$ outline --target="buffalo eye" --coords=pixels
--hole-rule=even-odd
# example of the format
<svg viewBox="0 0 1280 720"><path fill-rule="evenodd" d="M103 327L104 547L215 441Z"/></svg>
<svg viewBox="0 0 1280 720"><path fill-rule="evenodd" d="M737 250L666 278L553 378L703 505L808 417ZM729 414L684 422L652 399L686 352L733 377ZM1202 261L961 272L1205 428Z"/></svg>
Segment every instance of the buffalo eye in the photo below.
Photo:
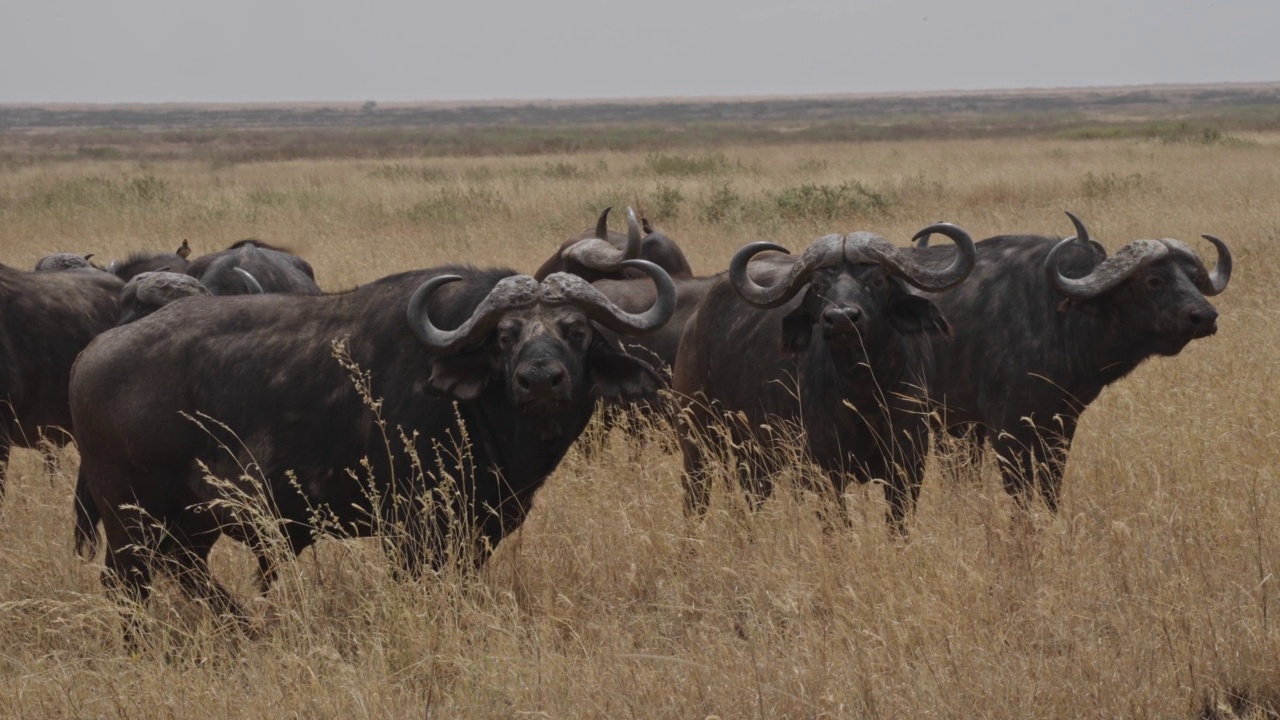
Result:
<svg viewBox="0 0 1280 720"><path fill-rule="evenodd" d="M577 322L573 322L564 327L563 332L564 337L569 343L580 346L585 346L588 342L590 338L590 332L585 323Z"/></svg>
<svg viewBox="0 0 1280 720"><path fill-rule="evenodd" d="M520 331L520 326L515 323L505 323L497 329L496 337L499 348L504 351L510 350L516 343L518 339Z"/></svg>
<svg viewBox="0 0 1280 720"><path fill-rule="evenodd" d="M1149 289L1160 289L1165 283L1165 279L1159 275L1150 275L1145 279L1146 285Z"/></svg>
<svg viewBox="0 0 1280 720"><path fill-rule="evenodd" d="M881 273L877 272L870 275L866 282L866 286L869 290L880 291L886 287L887 283L886 277Z"/></svg>

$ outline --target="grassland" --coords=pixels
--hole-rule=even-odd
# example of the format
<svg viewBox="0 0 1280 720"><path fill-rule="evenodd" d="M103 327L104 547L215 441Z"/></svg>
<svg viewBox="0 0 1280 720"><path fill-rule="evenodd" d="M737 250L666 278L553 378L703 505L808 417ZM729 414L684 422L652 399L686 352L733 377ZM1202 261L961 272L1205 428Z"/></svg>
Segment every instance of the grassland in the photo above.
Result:
<svg viewBox="0 0 1280 720"><path fill-rule="evenodd" d="M766 238L796 248L827 232L872 229L902 244L921 225L945 217L980 237L1003 232L1069 233L1062 209L1073 209L1112 249L1135 237L1179 237L1206 251L1202 231L1227 239L1237 258L1236 276L1217 304L1221 331L1172 358L1153 360L1104 393L1083 418L1067 473L1062 514L1018 522L991 464L969 483L946 482L932 463L909 542L888 537L878 490L854 490L852 528L824 534L813 497L781 493L754 516L742 516L733 496L718 488L706 524L688 525L679 508L679 456L616 430L600 455L573 451L540 494L530 519L479 574L396 583L376 543L326 540L286 568L279 586L253 607L262 639L241 639L164 583L150 609L162 628L136 653L123 647L117 614L98 588L99 563L77 560L70 549L74 448L51 477L34 452L16 451L0 521L0 717L987 717L1273 717L1280 708L1280 602L1274 577L1280 562L1279 324L1271 292L1280 280L1280 132L1209 123L1182 134L1096 134L1087 118L1071 133L862 141L750 139L557 152L366 155L356 131L329 130L357 149L340 156L249 162L157 152L165 142L135 130L115 130L138 148L115 157L23 155L35 133L0 134L0 151L23 157L0 168L0 262L25 268L49 251L76 250L111 259L139 249L172 249L185 237L200 253L252 235L294 248L314 262L321 286L337 290L403 269L459 260L531 270L567 235L589 226L602 205L640 203L656 223L684 245L696 270L718 271L741 243ZM253 562L241 548L226 542L215 549L214 570L243 598L252 598Z"/></svg>

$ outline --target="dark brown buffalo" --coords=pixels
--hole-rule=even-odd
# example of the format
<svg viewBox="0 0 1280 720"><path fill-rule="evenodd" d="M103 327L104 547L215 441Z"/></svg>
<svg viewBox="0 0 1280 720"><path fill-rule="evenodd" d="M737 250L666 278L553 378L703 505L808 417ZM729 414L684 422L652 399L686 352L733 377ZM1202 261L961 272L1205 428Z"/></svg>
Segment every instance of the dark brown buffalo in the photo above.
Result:
<svg viewBox="0 0 1280 720"><path fill-rule="evenodd" d="M925 291L952 288L964 281L974 264L974 243L961 228L937 223L920 232L940 232L953 240L959 253L944 270L931 270L917 265L906 253L875 234L829 235L814 242L799 258L772 256L755 261L748 276L748 262L761 251L786 249L770 243L753 243L736 252L727 277L716 283L686 326L676 363L672 386L690 431L682 435L687 510L700 515L706 509L709 488L708 458L746 452L737 464L740 482L758 501L772 492L772 477L785 461L780 443L791 441L783 428L799 431L806 455L826 472L843 514L843 492L849 482L883 481L890 524L899 532L918 495L928 443L926 395L934 374L933 345L945 343L951 328L933 303L908 291L908 285Z"/></svg>
<svg viewBox="0 0 1280 720"><path fill-rule="evenodd" d="M33 270L41 272L52 272L75 269L88 269L94 267L89 260L93 257L93 253L83 254L60 252L43 257L37 262Z"/></svg>
<svg viewBox="0 0 1280 720"><path fill-rule="evenodd" d="M211 295L210 291L198 280L186 274L164 271L142 273L131 278L123 287L120 297L120 313L117 325L125 325L147 316L164 306L182 297ZM250 276L249 281L257 283Z"/></svg>
<svg viewBox="0 0 1280 720"><path fill-rule="evenodd" d="M122 282L110 275L96 270L73 269L55 272L28 272L0 265L0 494L4 489L4 477L11 447L37 448L42 438L61 446L70 440L71 419L67 386L71 368L76 356L97 335L115 325Z"/></svg>
<svg viewBox="0 0 1280 720"><path fill-rule="evenodd" d="M288 295L181 299L149 317L106 333L82 353L71 379L72 407L88 493L102 519L108 546L104 583L135 599L146 599L154 570L171 571L185 591L236 617L244 616L235 601L210 575L206 560L213 543L225 532L258 553L264 589L274 575L267 539L227 500L239 493L264 505L295 555L316 540L312 522L321 517L326 532L364 536L398 526L396 553L403 568L412 573L447 562L458 539L476 563L526 518L538 489L588 422L598 397L650 397L660 385L650 366L620 353L600 335L605 328L620 334L652 333L674 310L674 289L666 272L645 261L630 261L661 287L656 304L641 315L624 313L579 278L557 273L541 282L509 271L453 266L395 275L344 293L320 296ZM77 547L90 552L96 537L77 509ZM368 382L370 399L353 387L357 366ZM205 469L234 488L209 483ZM343 362L335 358L335 343L341 343Z"/></svg>
<svg viewBox="0 0 1280 720"><path fill-rule="evenodd" d="M674 280L693 277L690 265L678 245L666 235L656 231L646 223L642 226L631 209L627 209L628 233L624 235L607 230L607 219L611 208L606 207L601 214L594 229L587 230L564 242L554 255L535 272L534 278L541 279L555 272L568 272L592 282L604 279L643 279L642 275L619 265L625 259L644 259L663 267Z"/></svg>
<svg viewBox="0 0 1280 720"><path fill-rule="evenodd" d="M198 279L215 295L228 295L265 293L285 293L318 295L322 292L315 281L314 272L309 263L300 257L286 250L255 239L249 239L236 242L226 250L199 257L186 268L185 273Z"/></svg>
<svg viewBox="0 0 1280 720"><path fill-rule="evenodd" d="M1218 264L1212 273L1194 251L1178 240L1136 240L1108 258L1101 245L1091 241L1083 223L1069 213L1078 235L1067 239L1022 235L997 236L977 243L977 264L968 282L947 291L927 295L951 322L955 340L935 346L938 372L934 398L940 403L939 417L952 435L966 440L972 464L980 460L983 445L991 445L1000 459L1005 489L1023 504L1035 497L1036 487L1050 510L1059 506L1063 471L1079 417L1105 386L1122 378L1152 355L1176 355L1190 341L1216 333L1217 310L1205 299L1225 290L1233 264L1227 245L1213 236L1203 236L1217 248ZM950 262L955 250L941 247L913 251L918 260L933 267Z"/></svg>
<svg viewBox="0 0 1280 720"><path fill-rule="evenodd" d="M129 255L126 259L114 261L107 266L106 271L115 275L126 283L135 276L144 272L160 271L185 272L189 265L188 258L192 250L185 238L175 252L167 253L135 252Z"/></svg>

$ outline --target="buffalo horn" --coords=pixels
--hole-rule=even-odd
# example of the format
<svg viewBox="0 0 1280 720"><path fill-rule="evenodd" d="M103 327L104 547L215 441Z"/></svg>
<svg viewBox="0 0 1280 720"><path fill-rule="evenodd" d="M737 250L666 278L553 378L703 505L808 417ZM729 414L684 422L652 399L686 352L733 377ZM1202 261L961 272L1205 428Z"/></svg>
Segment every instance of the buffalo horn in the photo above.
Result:
<svg viewBox="0 0 1280 720"><path fill-rule="evenodd" d="M1088 300L1107 292L1123 282L1141 267L1170 253L1170 247L1159 240L1136 240L1123 247L1112 256L1098 264L1090 274L1077 279L1064 277L1058 270L1060 254L1078 239L1071 237L1058 242L1045 259L1044 270L1052 286L1061 294L1072 300Z"/></svg>
<svg viewBox="0 0 1280 720"><path fill-rule="evenodd" d="M1204 279L1197 275L1196 286L1205 296L1214 296L1224 291L1230 279L1232 268L1232 256L1225 242L1212 235L1205 234L1201 236L1215 246L1218 256L1214 270Z"/></svg>
<svg viewBox="0 0 1280 720"><path fill-rule="evenodd" d="M627 207L627 221L628 231L627 242L624 254L624 260L640 259L643 244L643 233L633 208Z"/></svg>
<svg viewBox="0 0 1280 720"><path fill-rule="evenodd" d="M544 279L540 292L543 301L549 305L570 304L582 310L589 318L609 330L624 335L642 335L651 333L662 327L674 314L676 307L676 292L675 285L666 271L659 266L645 260L627 260L620 263L620 267L640 270L652 279L656 287L656 297L653 305L643 313L633 314L624 311L582 278L566 273L555 273Z"/></svg>
<svg viewBox="0 0 1280 720"><path fill-rule="evenodd" d="M748 264L755 255L770 250L787 253L786 248L769 242L757 242L746 245L736 252L730 263L730 281L736 292L749 304L764 309L777 307L787 302L807 283L809 274L823 263L842 256L844 237L833 233L815 240L792 266L781 282L767 287L759 285L749 277Z"/></svg>
<svg viewBox="0 0 1280 720"><path fill-rule="evenodd" d="M612 243L608 242L607 217L610 208L606 208L600 217L595 231L596 237L581 240L571 245L563 251L564 258L573 260L593 270L604 272L616 272L623 261L639 258L643 239L633 211L628 207L628 238L626 248L620 251Z"/></svg>
<svg viewBox="0 0 1280 720"><path fill-rule="evenodd" d="M1094 248L1098 255L1105 259L1108 253L1103 245L1091 239L1087 230L1083 223L1075 214L1070 211L1064 211L1072 223L1076 231L1076 238L1082 242Z"/></svg>
<svg viewBox="0 0 1280 720"><path fill-rule="evenodd" d="M264 290L260 284L252 274L240 267L237 267L233 269L241 275L250 294L263 294Z"/></svg>
<svg viewBox="0 0 1280 720"><path fill-rule="evenodd" d="M413 293L407 309L407 316L410 327L419 340L430 350L440 353L449 353L474 343L483 338L496 324L506 309L534 305L538 299L538 282L529 276L520 275L503 278L477 306L469 318L454 330L442 330L433 325L428 316L427 306L432 293L442 286L463 279L456 275L443 275L429 279Z"/></svg>
<svg viewBox="0 0 1280 720"><path fill-rule="evenodd" d="M882 262L904 280L919 289L929 292L940 292L956 286L969 276L976 263L976 247L970 235L960 227L949 223L939 222L925 227L913 236L913 241L918 241L935 233L942 234L953 242L957 248L956 257L947 268L940 271L931 270L920 265L906 253L880 239L887 247Z"/></svg>
<svg viewBox="0 0 1280 720"><path fill-rule="evenodd" d="M603 240L608 238L608 216L613 206L608 206L603 210L598 219L595 229L595 237Z"/></svg>
<svg viewBox="0 0 1280 720"><path fill-rule="evenodd" d="M126 296L132 291L138 300L149 306L159 307L179 298L189 296L206 296L211 294L207 287L196 278L184 274L165 271L142 272L130 280L122 290L122 296Z"/></svg>

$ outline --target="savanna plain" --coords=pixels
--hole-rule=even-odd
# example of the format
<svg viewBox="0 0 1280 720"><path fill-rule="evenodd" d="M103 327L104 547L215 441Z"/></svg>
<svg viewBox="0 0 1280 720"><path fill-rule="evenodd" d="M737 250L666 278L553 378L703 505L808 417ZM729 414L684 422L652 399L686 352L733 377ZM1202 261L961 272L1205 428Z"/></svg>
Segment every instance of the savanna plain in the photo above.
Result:
<svg viewBox="0 0 1280 720"><path fill-rule="evenodd" d="M1218 298L1219 331L1172 358L1154 358L1105 391L1083 416L1066 474L1061 513L1019 512L1002 490L994 461L957 479L944 477L935 451L907 540L887 532L879 488L852 489L849 527L824 531L816 494L779 492L754 515L721 484L705 521L692 524L682 513L676 430L652 422L590 432L603 451L572 451L539 494L527 523L476 573L449 571L417 581L395 581L378 541L325 540L284 566L276 588L253 604L253 639L186 601L163 579L148 609L154 628L135 649L122 642L120 613L99 587L100 558L80 560L70 545L76 450L63 449L51 475L36 452L16 450L0 517L0 717L757 717L835 718L1276 717L1280 710L1280 440L1280 318L1272 292L1280 283L1280 132L1192 132L1183 137L1035 137L725 145L717 147L454 157L369 157L246 162L77 156L0 167L0 261L23 269L53 251L94 252L104 262L136 250L173 250L185 237L199 254L251 236L289 247L312 261L321 287L337 291L402 270L460 261L532 272L566 237L591 226L602 206L639 205L654 224L681 243L697 273L720 272L740 245L764 238L798 250L825 233L872 229L902 246L919 227L945 218L980 238L1003 233L1070 234L1064 210L1076 211L1110 250L1142 237L1180 237L1214 262L1201 232L1223 237L1237 258L1232 283ZM226 539L214 550L213 571L242 599L255 598L253 558Z"/></svg>

